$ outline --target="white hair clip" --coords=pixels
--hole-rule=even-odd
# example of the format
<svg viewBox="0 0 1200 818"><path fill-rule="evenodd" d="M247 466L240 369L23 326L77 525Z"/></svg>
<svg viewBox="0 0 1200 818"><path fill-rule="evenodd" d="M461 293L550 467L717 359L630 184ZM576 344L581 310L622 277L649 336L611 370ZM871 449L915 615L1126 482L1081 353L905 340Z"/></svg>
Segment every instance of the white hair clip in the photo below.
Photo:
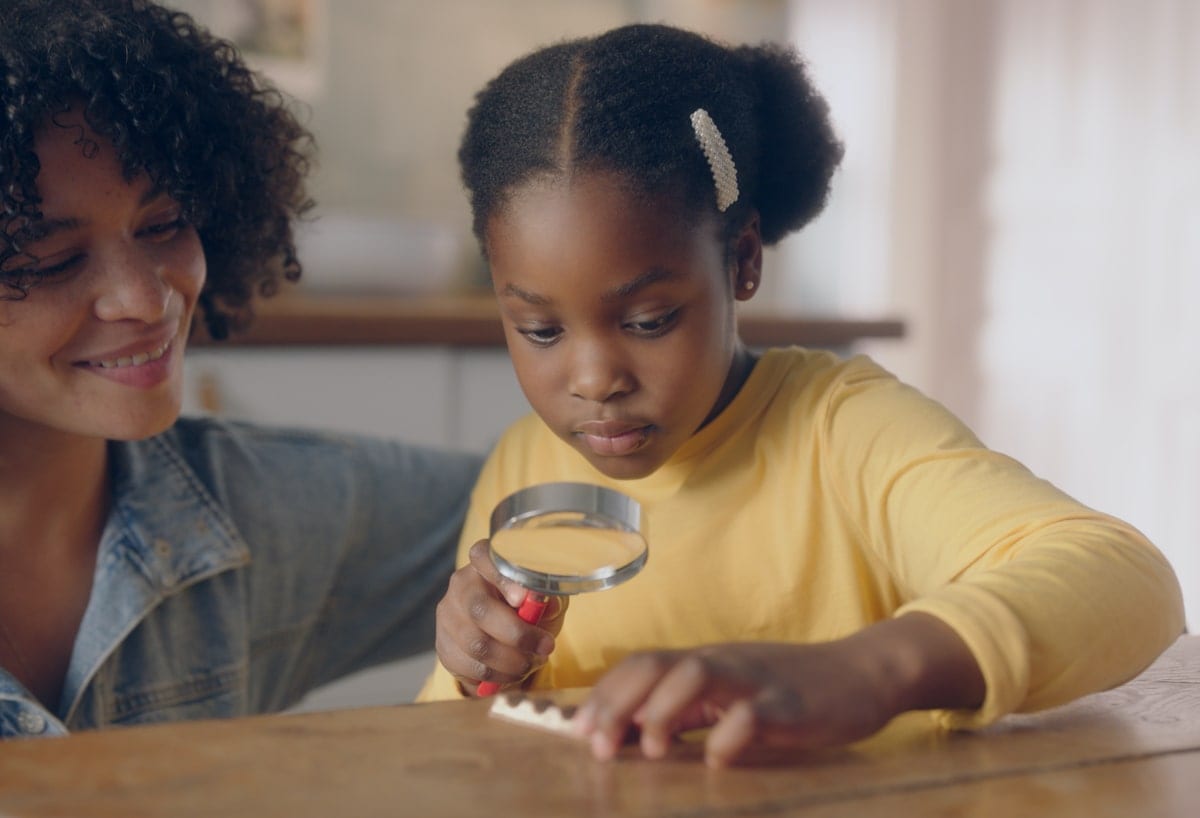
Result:
<svg viewBox="0 0 1200 818"><path fill-rule="evenodd" d="M718 210L722 212L738 200L739 194L736 169L730 152L717 126L705 109L699 107L691 115L691 123L697 139L711 169L716 190L716 201Z"/></svg>

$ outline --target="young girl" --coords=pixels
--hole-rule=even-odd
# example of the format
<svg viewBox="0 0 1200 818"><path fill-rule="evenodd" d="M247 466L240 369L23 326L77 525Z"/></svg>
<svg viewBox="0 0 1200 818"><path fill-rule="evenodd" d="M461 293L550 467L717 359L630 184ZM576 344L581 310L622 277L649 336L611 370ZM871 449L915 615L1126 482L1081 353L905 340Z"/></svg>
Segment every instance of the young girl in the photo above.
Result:
<svg viewBox="0 0 1200 818"><path fill-rule="evenodd" d="M728 48L674 28L639 25L542 49L510 65L478 95L459 154L479 237L487 255L515 370L536 414L513 425L490 456L473 494L456 573L438 610L438 668L422 698L458 696L481 680L538 687L596 686L577 720L598 758L612 756L631 723L640 727L643 752L660 757L674 731L712 725L706 746L710 763L728 763L752 745L827 746L868 736L904 710L937 709L945 725L975 728L1011 711L1044 708L1124 681L1143 669L1183 629L1180 589L1165 559L1133 527L1080 505L1009 458L987 449L953 415L865 359L794 348L751 352L738 339L734 306L756 294L764 246L801 227L820 211L841 153L823 103L794 54L772 46ZM499 577L486 554L487 516L500 497L532 483L564 480L616 487L641 501L649 519L650 559L642 574L616 589L576 598L540 627L525 624L512 612L523 593Z"/></svg>
<svg viewBox="0 0 1200 818"><path fill-rule="evenodd" d="M252 296L299 274L290 221L308 207L303 184L310 140L276 94L262 87L229 47L198 30L189 18L138 0L6 0L0 11L0 726L0 736L61 734L68 729L253 713L283 708L317 685L358 668L425 649L432 644L435 601L453 567L453 550L477 467L475 459L386 443L201 420L179 420L184 349L197 314L217 338L248 318Z"/></svg>

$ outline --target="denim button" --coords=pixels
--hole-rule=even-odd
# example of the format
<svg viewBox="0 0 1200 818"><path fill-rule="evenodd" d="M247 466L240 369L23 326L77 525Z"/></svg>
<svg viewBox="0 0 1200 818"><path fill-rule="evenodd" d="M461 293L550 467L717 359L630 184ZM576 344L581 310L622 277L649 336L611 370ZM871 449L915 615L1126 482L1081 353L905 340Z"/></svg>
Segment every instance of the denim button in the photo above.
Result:
<svg viewBox="0 0 1200 818"><path fill-rule="evenodd" d="M47 726L47 721L43 715L35 711L28 709L22 709L17 718L18 726L23 733L31 735L35 735L43 733Z"/></svg>

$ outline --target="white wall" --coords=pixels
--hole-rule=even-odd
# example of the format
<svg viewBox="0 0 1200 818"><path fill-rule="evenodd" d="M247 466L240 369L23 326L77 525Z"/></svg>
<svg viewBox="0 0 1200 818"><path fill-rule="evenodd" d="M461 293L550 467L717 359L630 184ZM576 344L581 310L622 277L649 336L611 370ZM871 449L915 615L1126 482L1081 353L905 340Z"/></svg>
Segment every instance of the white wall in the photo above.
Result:
<svg viewBox="0 0 1200 818"><path fill-rule="evenodd" d="M985 203L992 234L985 273L987 319L980 334L981 429L997 447L1009 449L1085 502L1135 523L1169 555L1183 584L1191 629L1200 626L1200 312L1200 5L1190 0L1060 0L1036 5L1014 1L1003 3L996 30L997 64L991 134L992 157Z"/></svg>
<svg viewBox="0 0 1200 818"><path fill-rule="evenodd" d="M826 71L860 78L824 84L836 114L846 108L845 136L878 153L865 163L886 179L855 180L814 228L876 243L872 250L829 243L797 260L811 267L792 275L828 276L821 286L797 288L793 303L835 303L848 312L873 312L882 301L907 319L909 335L905 342L868 345L869 351L907 380L939 399L975 428L987 444L1012 454L1084 502L1124 518L1143 530L1167 555L1182 580L1191 628L1200 627L1200 321L1195 320L1200 304L1200 5L1192 0L990 0L852 0L846 3L796 0L796 36L819 76ZM886 128L865 129L855 113L870 99L894 115ZM890 231L877 231L879 198L889 201ZM829 53L821 45L833 32L842 45ZM856 212L865 214L861 232L836 225L853 225ZM887 264L887 275L881 280L869 260Z"/></svg>

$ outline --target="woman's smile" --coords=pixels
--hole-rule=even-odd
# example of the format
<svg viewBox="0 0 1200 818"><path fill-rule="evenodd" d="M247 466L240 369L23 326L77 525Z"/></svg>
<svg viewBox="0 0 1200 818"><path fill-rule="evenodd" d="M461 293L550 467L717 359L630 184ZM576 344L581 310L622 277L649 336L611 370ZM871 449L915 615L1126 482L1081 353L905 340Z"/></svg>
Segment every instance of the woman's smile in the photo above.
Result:
<svg viewBox="0 0 1200 818"><path fill-rule="evenodd" d="M173 337L148 349L142 343L140 351L75 363L76 367L127 387L149 389L160 385L170 379L178 362L172 352L177 346Z"/></svg>

